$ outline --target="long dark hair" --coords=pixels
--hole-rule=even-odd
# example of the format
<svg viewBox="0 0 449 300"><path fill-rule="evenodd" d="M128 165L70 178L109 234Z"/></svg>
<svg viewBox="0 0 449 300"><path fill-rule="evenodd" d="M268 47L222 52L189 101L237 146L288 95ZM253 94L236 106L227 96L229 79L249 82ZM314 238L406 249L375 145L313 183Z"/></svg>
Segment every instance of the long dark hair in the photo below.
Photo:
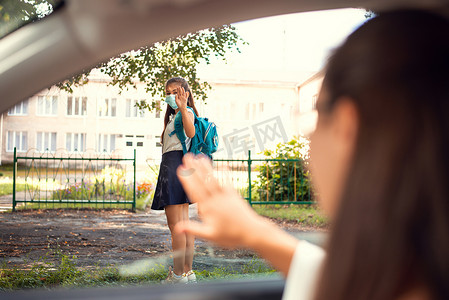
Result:
<svg viewBox="0 0 449 300"><path fill-rule="evenodd" d="M166 82L165 87L173 83L178 84L182 87L183 87L186 92L189 92L188 100L187 105L188 106L192 108L197 116L199 116L198 112L195 106L194 99L190 88L188 83L184 78L180 77L175 77L170 79ZM170 115L171 115L175 114L175 110L169 105L167 105L167 108L165 113L164 122L164 128L161 135L161 141L163 144L163 139L165 130L168 123L170 119Z"/></svg>
<svg viewBox="0 0 449 300"><path fill-rule="evenodd" d="M328 245L328 254L317 290L316 300L379 299L395 299L416 287L424 287L433 299L449 299L449 23L446 18L429 12L409 10L403 10L381 14L363 25L351 35L329 60L323 85L329 112L343 95L351 98L359 113L360 120L355 152Z"/></svg>

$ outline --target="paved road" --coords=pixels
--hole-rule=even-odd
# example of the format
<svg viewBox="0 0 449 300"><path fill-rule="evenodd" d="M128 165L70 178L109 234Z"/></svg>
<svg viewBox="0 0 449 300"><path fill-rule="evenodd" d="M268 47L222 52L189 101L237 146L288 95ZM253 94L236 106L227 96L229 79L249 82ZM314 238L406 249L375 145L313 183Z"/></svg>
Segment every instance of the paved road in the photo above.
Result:
<svg viewBox="0 0 449 300"><path fill-rule="evenodd" d="M154 263L170 264L170 235L166 222L164 211L154 211L135 213L124 211L52 210L47 211L19 211L15 213L0 213L0 263L4 262L10 265L24 266L29 261L36 261L45 256L51 261L57 261L58 257L52 254L55 249L60 249L64 254L76 255L78 265L88 267L94 266L121 265L130 265L137 261L141 264L150 261ZM246 250L235 250L231 251L218 247L214 247L203 241L197 239L195 251L194 268L199 269L212 269L216 267L231 266L235 269L253 259L254 253ZM313 243L323 244L326 233L306 230L289 225L285 229L300 238L305 239ZM197 218L195 205L191 205L190 212L192 217Z"/></svg>
<svg viewBox="0 0 449 300"><path fill-rule="evenodd" d="M0 212L7 211L12 209L12 195L3 195L5 196L0 196ZM25 196L25 192L19 192L15 194L18 196L16 197L20 197L24 198Z"/></svg>

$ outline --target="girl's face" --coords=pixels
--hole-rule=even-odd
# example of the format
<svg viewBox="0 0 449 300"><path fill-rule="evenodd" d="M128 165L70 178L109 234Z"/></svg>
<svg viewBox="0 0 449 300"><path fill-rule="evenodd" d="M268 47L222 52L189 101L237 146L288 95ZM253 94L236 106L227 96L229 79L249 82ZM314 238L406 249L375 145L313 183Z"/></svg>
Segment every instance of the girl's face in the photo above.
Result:
<svg viewBox="0 0 449 300"><path fill-rule="evenodd" d="M311 138L310 167L312 175L312 180L317 191L320 203L323 209L331 218L334 216L339 204L339 200L342 193L354 148L357 135L358 117L353 102L342 99L335 104L332 110L326 109L326 103L327 99L325 91L322 88L317 103L318 119L316 129Z"/></svg>
<svg viewBox="0 0 449 300"><path fill-rule="evenodd" d="M172 84L168 84L165 89L166 93L166 96L173 94L177 95L176 94L176 89L182 85L178 83L170 83Z"/></svg>

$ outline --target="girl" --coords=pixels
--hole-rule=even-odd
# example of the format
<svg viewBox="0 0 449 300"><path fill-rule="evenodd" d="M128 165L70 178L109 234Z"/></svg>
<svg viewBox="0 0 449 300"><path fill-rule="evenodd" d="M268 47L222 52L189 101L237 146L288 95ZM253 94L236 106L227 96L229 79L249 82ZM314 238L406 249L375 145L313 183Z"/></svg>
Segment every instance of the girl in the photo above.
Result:
<svg viewBox="0 0 449 300"><path fill-rule="evenodd" d="M405 10L381 14L368 21L352 34L330 59L317 104L318 118L316 130L311 139L311 172L324 210L329 214L333 226L326 252L303 241L298 241L256 214L232 189L220 187L217 181L210 177L212 169L207 161L187 156L177 173L190 198L197 203L204 223L182 223L177 228L178 232L191 233L225 246L243 246L253 248L282 272L288 274L284 299L348 300L353 299L394 300L429 299L449 299L449 33L449 21L444 17L424 11Z"/></svg>
<svg viewBox="0 0 449 300"><path fill-rule="evenodd" d="M178 111L181 115L185 134L187 138L185 142L188 150L190 146L191 138L195 135L194 118L192 110L198 115L190 88L186 80L182 78L176 77L167 81L166 86L166 96L167 108L164 120L164 129L161 136L162 150L162 161L160 167L159 175L153 201L151 208L154 210L165 210L167 221L171 234L172 239L173 261L173 271L171 267L166 282L181 283L196 282L196 277L192 269L194 246L194 236L186 233L175 232L174 229L177 223L189 220L189 201L176 175L176 170L182 162L183 153L181 143L176 134L172 134L174 130L174 119Z"/></svg>

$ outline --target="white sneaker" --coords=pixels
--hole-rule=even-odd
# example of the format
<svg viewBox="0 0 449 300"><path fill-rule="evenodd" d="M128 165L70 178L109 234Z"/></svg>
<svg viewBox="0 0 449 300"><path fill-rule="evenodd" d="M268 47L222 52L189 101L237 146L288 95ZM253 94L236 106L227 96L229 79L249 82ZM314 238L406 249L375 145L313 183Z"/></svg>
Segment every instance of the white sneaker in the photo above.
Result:
<svg viewBox="0 0 449 300"><path fill-rule="evenodd" d="M197 281L195 273L194 274L193 270L191 270L183 275L187 278L189 284L190 283L196 283Z"/></svg>
<svg viewBox="0 0 449 300"><path fill-rule="evenodd" d="M188 279L185 275L185 274L180 275L176 275L172 270L170 266L168 277L162 282L165 283L175 284L180 283L188 283L189 280Z"/></svg>

